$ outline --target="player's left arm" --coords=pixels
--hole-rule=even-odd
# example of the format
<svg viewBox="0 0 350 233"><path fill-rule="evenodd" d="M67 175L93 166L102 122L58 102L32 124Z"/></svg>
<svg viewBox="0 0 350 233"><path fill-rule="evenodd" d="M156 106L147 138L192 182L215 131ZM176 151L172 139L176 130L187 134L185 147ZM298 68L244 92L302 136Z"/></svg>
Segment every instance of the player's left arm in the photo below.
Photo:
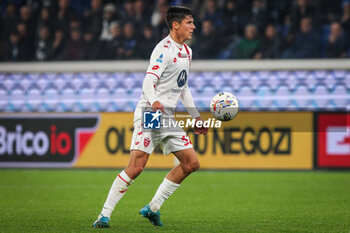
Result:
<svg viewBox="0 0 350 233"><path fill-rule="evenodd" d="M203 121L196 107L191 93L187 83L186 83L184 88L182 91L180 98L181 101L185 107L187 111L192 117L194 119L196 119L196 123L198 121ZM203 126L199 128L200 127L196 127L197 124L195 124L194 131L197 134L204 134L204 135L208 132L208 128L206 128Z"/></svg>
<svg viewBox="0 0 350 233"><path fill-rule="evenodd" d="M188 83L186 83L184 89L183 89L180 97L181 101L185 107L187 111L192 117L192 118L196 120L196 123L194 128L194 132L197 134L204 134L204 135L208 132L208 128L205 128L201 123L202 127L197 127L197 121L203 121L195 105L192 95L188 86ZM186 51L190 57L189 62L189 66L191 66L192 56L192 51L190 47L188 47L185 43L185 47Z"/></svg>

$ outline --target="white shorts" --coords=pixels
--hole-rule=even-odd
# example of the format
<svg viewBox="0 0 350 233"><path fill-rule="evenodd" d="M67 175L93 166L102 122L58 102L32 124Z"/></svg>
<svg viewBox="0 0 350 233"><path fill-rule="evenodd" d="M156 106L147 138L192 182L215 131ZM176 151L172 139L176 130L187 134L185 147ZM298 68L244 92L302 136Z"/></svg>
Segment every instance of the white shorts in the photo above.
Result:
<svg viewBox="0 0 350 233"><path fill-rule="evenodd" d="M168 155L170 153L183 150L185 149L192 148L192 143L186 133L181 128L175 132L164 131L160 129L148 130L144 130L139 120L137 124L135 121L133 134L131 142L130 150L140 150L145 152L151 154L157 145L159 144L162 150L164 155Z"/></svg>

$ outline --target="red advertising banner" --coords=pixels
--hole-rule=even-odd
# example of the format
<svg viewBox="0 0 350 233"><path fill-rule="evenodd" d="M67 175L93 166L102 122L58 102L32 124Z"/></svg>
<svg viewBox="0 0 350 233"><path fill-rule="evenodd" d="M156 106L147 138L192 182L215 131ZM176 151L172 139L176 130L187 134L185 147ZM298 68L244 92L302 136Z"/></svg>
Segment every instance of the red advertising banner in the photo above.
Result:
<svg viewBox="0 0 350 233"><path fill-rule="evenodd" d="M0 116L0 167L70 167L74 165L93 135L98 128L100 116L96 114L86 114L84 115L72 114L7 114Z"/></svg>
<svg viewBox="0 0 350 233"><path fill-rule="evenodd" d="M317 131L317 155L318 167L350 167L350 113L321 113L317 115L317 119L316 123Z"/></svg>

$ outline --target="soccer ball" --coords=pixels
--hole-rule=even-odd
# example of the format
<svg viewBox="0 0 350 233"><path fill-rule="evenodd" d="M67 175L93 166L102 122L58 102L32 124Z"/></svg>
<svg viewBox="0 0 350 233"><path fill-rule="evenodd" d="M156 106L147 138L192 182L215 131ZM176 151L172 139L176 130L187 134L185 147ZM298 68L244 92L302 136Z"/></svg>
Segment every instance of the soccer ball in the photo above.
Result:
<svg viewBox="0 0 350 233"><path fill-rule="evenodd" d="M239 104L237 99L233 94L226 92L221 92L216 95L212 98L210 106L210 110L213 116L217 119L223 121L228 121L233 119L237 114L239 110Z"/></svg>

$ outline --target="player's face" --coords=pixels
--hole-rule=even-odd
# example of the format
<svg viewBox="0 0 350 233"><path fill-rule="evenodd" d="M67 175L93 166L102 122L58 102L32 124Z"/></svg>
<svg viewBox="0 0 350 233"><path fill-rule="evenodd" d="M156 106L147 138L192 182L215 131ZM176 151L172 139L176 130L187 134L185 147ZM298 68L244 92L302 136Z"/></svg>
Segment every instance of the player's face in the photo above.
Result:
<svg viewBox="0 0 350 233"><path fill-rule="evenodd" d="M195 28L196 28L194 24L194 20L192 16L186 16L181 22L179 25L178 32L179 36L180 36L185 40L191 39L192 37L193 32Z"/></svg>

